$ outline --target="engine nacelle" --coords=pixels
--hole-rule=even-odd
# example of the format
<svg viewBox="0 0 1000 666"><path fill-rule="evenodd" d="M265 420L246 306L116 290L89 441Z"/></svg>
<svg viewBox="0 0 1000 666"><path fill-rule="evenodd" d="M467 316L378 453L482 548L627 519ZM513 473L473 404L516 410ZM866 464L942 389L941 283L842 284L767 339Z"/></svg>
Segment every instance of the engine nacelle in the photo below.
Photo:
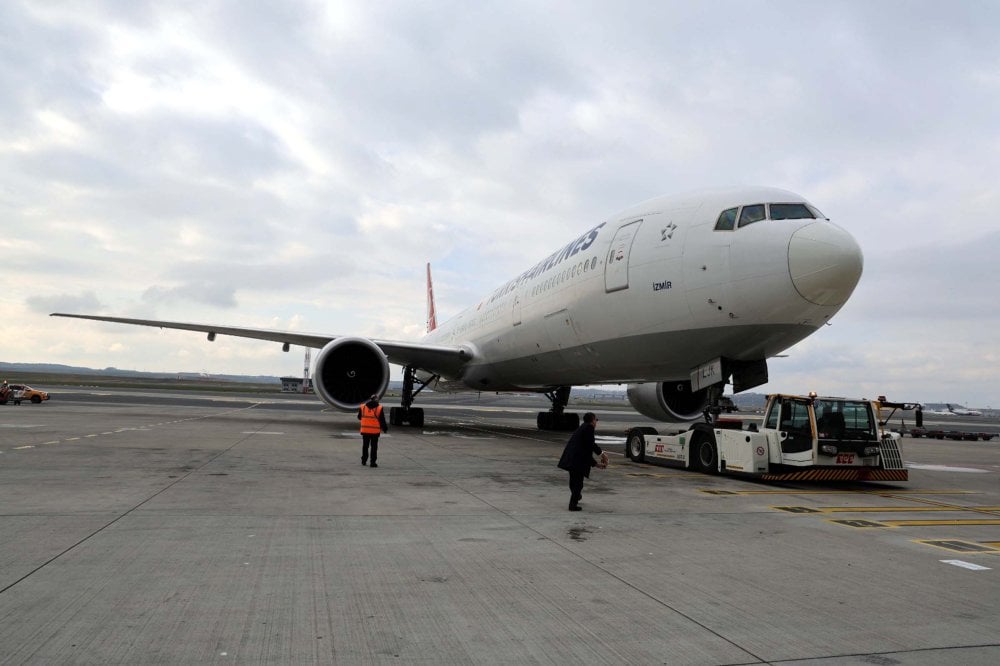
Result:
<svg viewBox="0 0 1000 666"><path fill-rule="evenodd" d="M689 381L667 381L653 383L631 384L627 386L627 397L634 409L643 415L656 420L667 422L686 422L700 419L709 401L708 388L693 392Z"/></svg>
<svg viewBox="0 0 1000 666"><path fill-rule="evenodd" d="M389 379L389 366L386 356L378 346L368 339L355 337L342 337L329 342L320 352L317 358L313 383L316 392L325 402L335 408L346 411L356 410L374 394L381 397L385 392Z"/></svg>

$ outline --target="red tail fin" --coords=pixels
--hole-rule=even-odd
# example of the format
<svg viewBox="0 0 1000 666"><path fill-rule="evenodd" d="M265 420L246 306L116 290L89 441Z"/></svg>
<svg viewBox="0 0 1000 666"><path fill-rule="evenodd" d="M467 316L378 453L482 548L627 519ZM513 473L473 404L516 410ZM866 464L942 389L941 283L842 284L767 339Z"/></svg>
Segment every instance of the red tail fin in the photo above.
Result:
<svg viewBox="0 0 1000 666"><path fill-rule="evenodd" d="M436 329L437 325L436 320L436 313L433 292L430 263L428 261L426 271L427 269L427 331L428 333Z"/></svg>

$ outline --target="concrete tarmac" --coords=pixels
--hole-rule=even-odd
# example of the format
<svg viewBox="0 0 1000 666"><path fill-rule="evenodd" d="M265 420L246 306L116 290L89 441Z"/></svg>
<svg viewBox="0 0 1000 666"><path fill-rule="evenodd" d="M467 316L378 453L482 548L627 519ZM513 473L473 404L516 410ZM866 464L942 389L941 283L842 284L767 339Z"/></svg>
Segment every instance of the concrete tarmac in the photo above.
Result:
<svg viewBox="0 0 1000 666"><path fill-rule="evenodd" d="M381 440L377 470L361 465L356 418L327 411L317 400L96 390L55 393L49 404L0 407L0 664L352 663L929 664L1000 664L1000 442L904 441L904 458L911 466L909 483L843 485L767 484L632 463L621 456L625 427L642 420L624 409L598 409L600 439L614 455L609 470L595 470L584 488L583 512L569 513L567 475L554 467L567 435L535 431L533 406L422 402L427 411L425 428L393 428Z"/></svg>

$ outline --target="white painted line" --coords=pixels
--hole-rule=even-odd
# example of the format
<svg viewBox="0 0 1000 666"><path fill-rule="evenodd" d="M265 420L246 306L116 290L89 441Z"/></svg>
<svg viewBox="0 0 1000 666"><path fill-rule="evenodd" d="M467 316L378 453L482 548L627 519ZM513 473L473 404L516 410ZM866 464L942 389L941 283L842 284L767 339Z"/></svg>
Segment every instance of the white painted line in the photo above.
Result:
<svg viewBox="0 0 1000 666"><path fill-rule="evenodd" d="M115 434L111 431L107 431L100 434L105 435Z"/></svg>
<svg viewBox="0 0 1000 666"><path fill-rule="evenodd" d="M68 438L64 441L75 441L80 439L80 437L70 437L72 438Z"/></svg>
<svg viewBox="0 0 1000 666"><path fill-rule="evenodd" d="M284 435L284 432L272 431L245 431L240 434L251 435L257 434L260 435Z"/></svg>
<svg viewBox="0 0 1000 666"><path fill-rule="evenodd" d="M14 447L15 450L29 449L34 448L34 445L24 445L26 446L22 446Z"/></svg>
<svg viewBox="0 0 1000 666"><path fill-rule="evenodd" d="M61 442L58 440L52 440L54 441L50 441L43 443L47 445L50 444L58 444Z"/></svg>
<svg viewBox="0 0 1000 666"><path fill-rule="evenodd" d="M96 434L89 434L84 437L88 438L93 438L99 436Z"/></svg>
<svg viewBox="0 0 1000 666"><path fill-rule="evenodd" d="M974 564L960 560L939 560L943 563L946 563L955 566L975 571L982 571L991 570L991 568Z"/></svg>
<svg viewBox="0 0 1000 666"><path fill-rule="evenodd" d="M955 472L972 473L988 473L988 470L962 467L956 467L941 465L919 464L906 462L905 464L906 468L933 471Z"/></svg>

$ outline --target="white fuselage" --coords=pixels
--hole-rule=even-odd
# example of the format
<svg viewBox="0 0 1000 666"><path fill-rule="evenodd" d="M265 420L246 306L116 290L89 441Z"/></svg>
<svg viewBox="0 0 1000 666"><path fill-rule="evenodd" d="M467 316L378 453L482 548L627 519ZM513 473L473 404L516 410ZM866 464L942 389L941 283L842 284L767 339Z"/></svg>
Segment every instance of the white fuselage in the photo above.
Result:
<svg viewBox="0 0 1000 666"><path fill-rule="evenodd" d="M426 336L423 342L467 347L474 358L457 377L441 377L440 386L483 390L540 389L553 386L686 379L693 368L718 357L749 361L770 358L801 340L830 320L846 301L861 275L861 249L848 233L824 218L767 219L730 230L716 230L716 221L724 210L757 204L806 202L799 195L770 188L740 188L653 199L596 225Z"/></svg>

